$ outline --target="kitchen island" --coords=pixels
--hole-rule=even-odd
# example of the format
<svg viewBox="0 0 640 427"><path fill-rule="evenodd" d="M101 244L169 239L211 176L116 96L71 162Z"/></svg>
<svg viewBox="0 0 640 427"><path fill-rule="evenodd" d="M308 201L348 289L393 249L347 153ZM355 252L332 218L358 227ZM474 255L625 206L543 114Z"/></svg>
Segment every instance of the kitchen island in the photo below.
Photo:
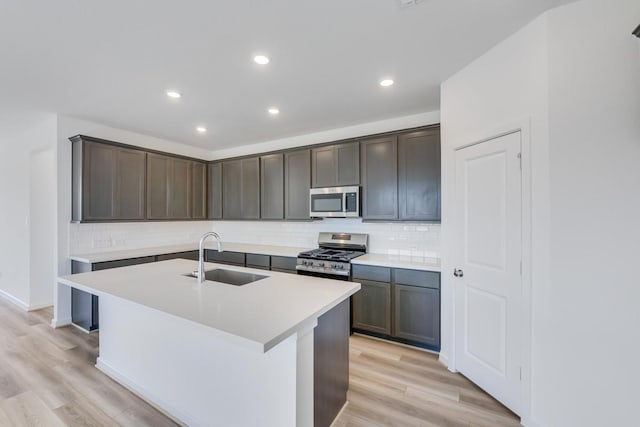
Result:
<svg viewBox="0 0 640 427"><path fill-rule="evenodd" d="M326 424L326 413L319 413L319 407L335 416L335 406L344 404L348 374L349 297L360 289L360 284L207 263L206 270L220 269L264 275L262 279L240 286L208 281L202 284L187 275L196 269L196 261L174 260L72 275L59 278L60 283L100 296L100 353L96 367L141 396L178 421L189 425L280 426L307 426Z"/></svg>

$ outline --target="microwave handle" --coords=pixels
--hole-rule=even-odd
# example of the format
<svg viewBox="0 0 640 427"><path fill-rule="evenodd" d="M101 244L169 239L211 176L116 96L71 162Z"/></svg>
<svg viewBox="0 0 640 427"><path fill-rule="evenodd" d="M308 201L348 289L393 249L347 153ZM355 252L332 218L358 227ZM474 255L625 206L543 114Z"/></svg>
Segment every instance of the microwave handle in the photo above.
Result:
<svg viewBox="0 0 640 427"><path fill-rule="evenodd" d="M347 209L347 192L345 191L343 191L342 196L342 212L345 213L346 213Z"/></svg>

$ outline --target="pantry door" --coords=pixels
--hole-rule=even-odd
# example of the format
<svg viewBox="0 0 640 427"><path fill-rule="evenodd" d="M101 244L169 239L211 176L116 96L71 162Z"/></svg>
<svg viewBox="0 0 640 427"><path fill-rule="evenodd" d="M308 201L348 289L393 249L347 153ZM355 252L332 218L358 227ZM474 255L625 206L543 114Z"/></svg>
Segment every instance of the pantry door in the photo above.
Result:
<svg viewBox="0 0 640 427"><path fill-rule="evenodd" d="M518 131L461 149L456 151L456 214L457 252L454 272L455 306L456 368L467 377L516 413L522 409L522 389L521 384L523 305L521 266L522 256L522 219L521 132Z"/></svg>

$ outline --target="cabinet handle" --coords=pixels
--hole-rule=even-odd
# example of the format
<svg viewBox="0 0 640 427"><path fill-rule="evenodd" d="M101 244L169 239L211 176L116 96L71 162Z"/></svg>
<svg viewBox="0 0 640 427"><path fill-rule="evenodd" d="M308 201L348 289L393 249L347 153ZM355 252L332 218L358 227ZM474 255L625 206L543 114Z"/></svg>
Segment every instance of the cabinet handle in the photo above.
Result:
<svg viewBox="0 0 640 427"><path fill-rule="evenodd" d="M455 268L453 273L455 277L463 277L464 274L462 269L459 269Z"/></svg>

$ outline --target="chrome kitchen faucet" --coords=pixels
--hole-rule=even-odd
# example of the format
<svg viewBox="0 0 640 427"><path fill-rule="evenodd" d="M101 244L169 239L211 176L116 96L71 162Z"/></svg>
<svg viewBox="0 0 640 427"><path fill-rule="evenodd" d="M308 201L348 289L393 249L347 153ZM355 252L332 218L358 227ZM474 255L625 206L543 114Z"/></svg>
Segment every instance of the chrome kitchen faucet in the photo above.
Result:
<svg viewBox="0 0 640 427"><path fill-rule="evenodd" d="M205 281L204 262L204 244L205 240L209 237L215 237L217 241L217 248L218 252L223 252L222 247L221 239L219 235L215 232L208 232L203 234L199 242L199 262L198 266L197 279L199 283L203 283Z"/></svg>

